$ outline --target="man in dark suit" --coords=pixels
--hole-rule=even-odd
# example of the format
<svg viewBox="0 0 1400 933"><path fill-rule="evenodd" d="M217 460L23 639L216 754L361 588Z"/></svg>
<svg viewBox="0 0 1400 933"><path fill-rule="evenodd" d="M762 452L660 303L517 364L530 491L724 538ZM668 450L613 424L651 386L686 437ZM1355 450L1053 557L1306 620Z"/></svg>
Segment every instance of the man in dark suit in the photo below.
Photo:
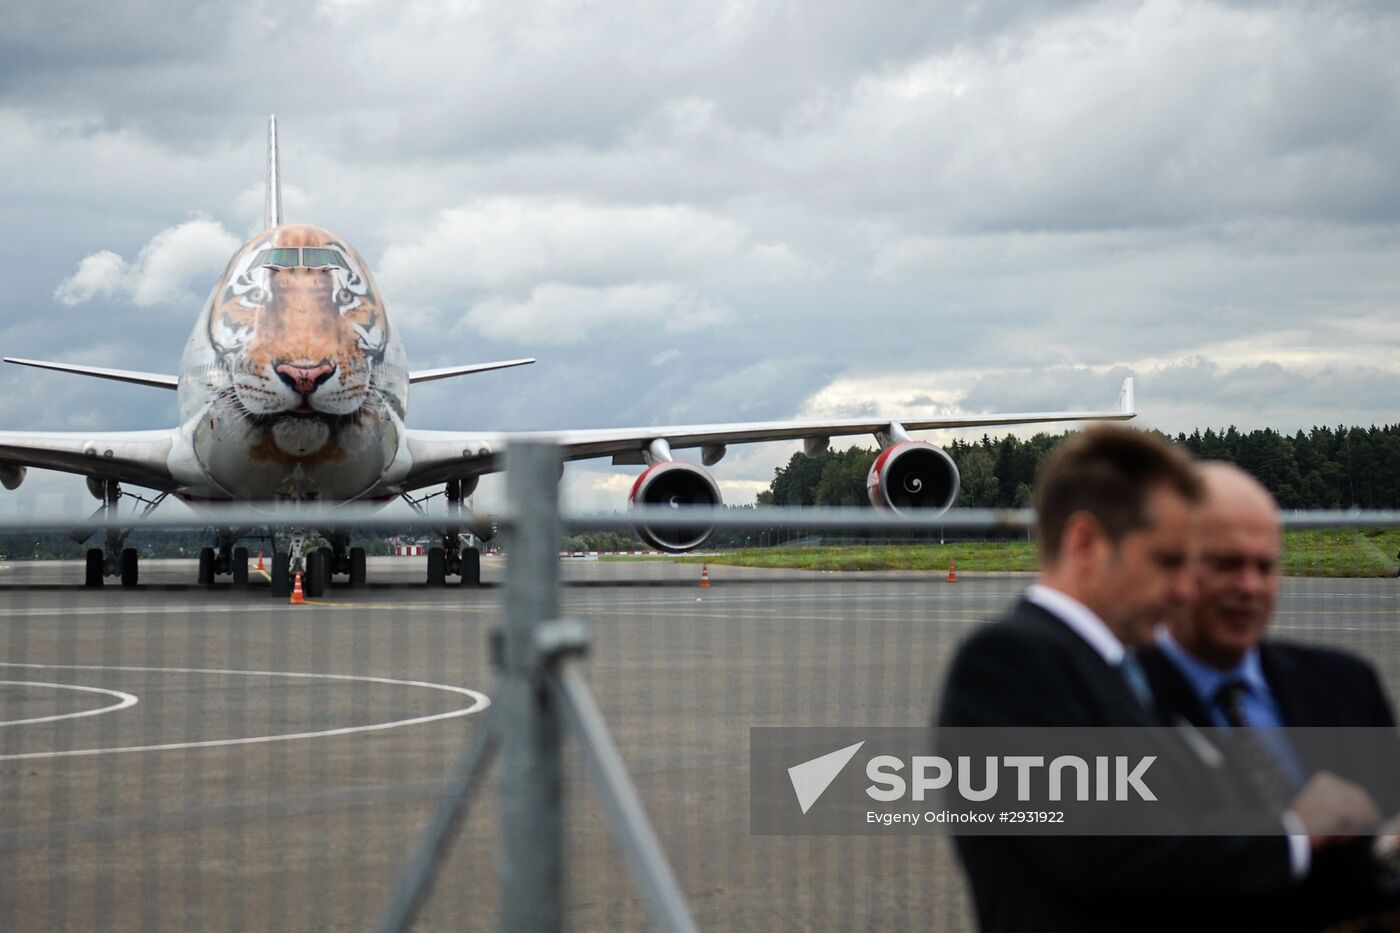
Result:
<svg viewBox="0 0 1400 933"><path fill-rule="evenodd" d="M1186 456L1157 437L1115 426L1093 428L1064 443L1048 459L1036 484L1041 579L1004 618L978 630L962 644L947 673L938 721L940 727L1060 726L1094 727L1152 726L1156 721L1147 680L1128 649L1147 643L1154 626L1185 607L1193 596L1191 563L1200 480ZM1328 775L1308 782L1290 806L1290 835L1242 837L1182 836L1126 837L958 836L957 848L970 881L980 926L985 930L1102 930L1239 928L1241 917L1230 912L1229 898L1240 893L1287 892L1308 875L1313 849L1373 826L1379 814L1361 789Z"/></svg>
<svg viewBox="0 0 1400 933"><path fill-rule="evenodd" d="M1219 739L1236 763L1240 788L1253 807L1276 810L1312 774L1325 770L1366 786L1385 814L1400 811L1400 743L1396 739L1394 714L1374 668L1360 658L1342 651L1263 639L1275 607L1280 573L1281 528L1273 496L1251 476L1231 464L1207 463L1200 468L1205 494L1199 513L1200 548L1195 561L1195 599L1156 633L1156 647L1140 654L1161 720L1199 727L1252 727L1256 731ZM1304 885L1278 905L1295 921L1307 916L1319 927L1349 912L1364 914L1399 903L1389 890L1394 880L1375 862L1367 844L1352 844L1323 854ZM1372 728L1380 732L1338 732L1350 728Z"/></svg>

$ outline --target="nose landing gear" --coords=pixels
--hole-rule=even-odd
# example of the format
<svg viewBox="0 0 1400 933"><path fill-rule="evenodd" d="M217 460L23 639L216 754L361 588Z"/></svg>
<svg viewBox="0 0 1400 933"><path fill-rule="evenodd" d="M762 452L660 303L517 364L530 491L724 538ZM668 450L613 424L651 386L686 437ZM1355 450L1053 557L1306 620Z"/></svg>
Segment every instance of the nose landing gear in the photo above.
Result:
<svg viewBox="0 0 1400 933"><path fill-rule="evenodd" d="M367 553L363 547L351 547L348 531L323 534L330 546L311 549L307 546L315 536L308 529L292 529L285 533L273 535L273 552L269 571L271 596L279 598L288 598L292 591L295 574L301 571L304 597L322 598L331 585L334 575L344 574L350 587L363 587L367 580Z"/></svg>

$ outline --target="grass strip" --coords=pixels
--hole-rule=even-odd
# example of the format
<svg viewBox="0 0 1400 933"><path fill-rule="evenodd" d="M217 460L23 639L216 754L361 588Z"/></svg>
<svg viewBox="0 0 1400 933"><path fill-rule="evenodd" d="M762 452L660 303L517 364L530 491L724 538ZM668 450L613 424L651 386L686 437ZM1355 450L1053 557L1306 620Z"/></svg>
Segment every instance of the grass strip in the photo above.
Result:
<svg viewBox="0 0 1400 933"><path fill-rule="evenodd" d="M1038 561L1034 543L1023 540L985 541L977 540L943 544L859 545L751 548L676 557L679 562L818 571L859 571L910 570L947 572L951 561L959 572L1037 571ZM1285 532L1283 568L1284 576L1331 577L1395 577L1399 565L1400 529L1309 529Z"/></svg>

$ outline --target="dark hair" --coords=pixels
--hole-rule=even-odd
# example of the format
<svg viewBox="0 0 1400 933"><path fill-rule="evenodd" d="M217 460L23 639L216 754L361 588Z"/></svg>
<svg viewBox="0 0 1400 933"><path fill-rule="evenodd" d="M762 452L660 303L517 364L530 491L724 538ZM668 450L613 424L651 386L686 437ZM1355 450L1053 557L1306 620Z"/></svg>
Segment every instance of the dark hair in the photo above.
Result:
<svg viewBox="0 0 1400 933"><path fill-rule="evenodd" d="M1059 554L1065 525L1073 514L1086 511L1096 519L1111 541L1118 542L1125 534L1147 525L1146 502L1153 491L1164 486L1194 504L1202 500L1203 486L1189 455L1159 436L1114 424L1093 427L1061 443L1044 462L1038 475L1035 492L1036 526L1042 560L1048 564Z"/></svg>

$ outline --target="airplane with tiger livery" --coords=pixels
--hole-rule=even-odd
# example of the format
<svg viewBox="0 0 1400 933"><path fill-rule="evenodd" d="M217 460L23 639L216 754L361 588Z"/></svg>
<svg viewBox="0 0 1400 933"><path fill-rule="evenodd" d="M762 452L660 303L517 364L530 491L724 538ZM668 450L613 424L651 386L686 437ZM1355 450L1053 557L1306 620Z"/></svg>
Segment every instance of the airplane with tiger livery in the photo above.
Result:
<svg viewBox="0 0 1400 933"><path fill-rule="evenodd" d="M958 495L960 478L952 458L936 445L909 437L911 431L1031 423L1131 419L1134 415L1132 378L1124 380L1117 410L787 421L517 433L426 431L405 426L412 384L530 364L531 358L409 371L402 343L364 259L343 239L319 227L283 221L276 117L269 118L265 228L237 250L215 285L184 348L177 376L8 357L7 362L176 391L180 424L164 430L66 433L0 431L0 485L16 490L31 467L84 475L107 528L105 546L87 550L85 584L100 587L108 576L135 587L140 561L116 508L125 495L145 504L146 513L171 494L215 519L218 504L262 505L293 502L384 504L439 485L448 503L441 544L426 551L428 584L444 585L451 576L470 586L480 581L479 553L459 533L475 521L464 503L483 475L502 469L504 451L518 439L547 437L559 442L566 460L610 457L613 463L644 466L631 488L630 505L719 505L722 494L709 471L731 444L801 440L808 456L822 452L833 436L874 435L881 448L866 480L873 505L898 512L948 510ZM270 526L272 594L286 597L294 572L305 571L307 595L318 596L337 574L356 586L366 582L366 556L343 529L321 530L329 546L306 551L315 529ZM212 585L220 574L246 584L249 552L237 543L259 529L220 527L199 556L199 583ZM639 522L637 534L654 548L681 553L701 546L714 528L656 529ZM675 450L699 448L699 463L675 459Z"/></svg>

